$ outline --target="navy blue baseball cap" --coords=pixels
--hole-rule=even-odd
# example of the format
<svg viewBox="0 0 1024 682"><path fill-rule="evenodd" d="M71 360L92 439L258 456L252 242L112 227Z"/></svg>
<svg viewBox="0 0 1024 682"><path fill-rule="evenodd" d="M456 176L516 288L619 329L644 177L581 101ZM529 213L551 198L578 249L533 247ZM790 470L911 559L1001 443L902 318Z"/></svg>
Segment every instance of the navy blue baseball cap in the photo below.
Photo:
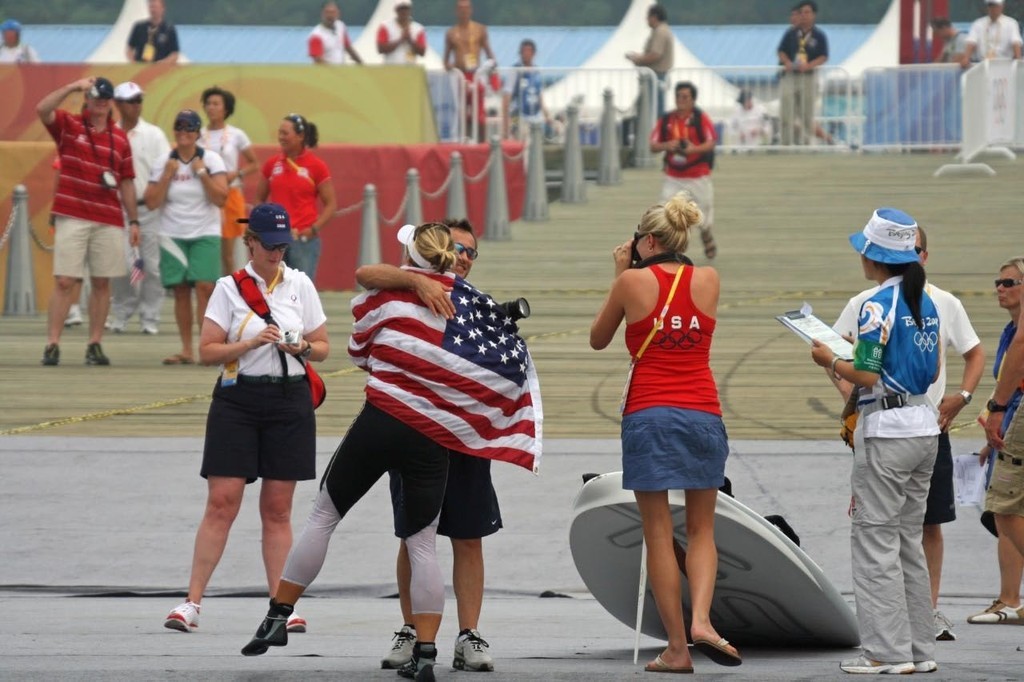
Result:
<svg viewBox="0 0 1024 682"><path fill-rule="evenodd" d="M293 239L289 215L284 207L275 203L257 204L252 210L248 218L237 219L238 223L248 224L250 230L254 232L262 242L270 246L291 243Z"/></svg>
<svg viewBox="0 0 1024 682"><path fill-rule="evenodd" d="M22 26L18 20L14 19L8 19L1 23L0 24L0 31L14 31L20 34L22 30Z"/></svg>
<svg viewBox="0 0 1024 682"><path fill-rule="evenodd" d="M177 129L180 125L184 125L186 129L195 132L199 132L202 126L202 122L198 113L190 109L186 109L179 112L176 116L174 122L174 128Z"/></svg>

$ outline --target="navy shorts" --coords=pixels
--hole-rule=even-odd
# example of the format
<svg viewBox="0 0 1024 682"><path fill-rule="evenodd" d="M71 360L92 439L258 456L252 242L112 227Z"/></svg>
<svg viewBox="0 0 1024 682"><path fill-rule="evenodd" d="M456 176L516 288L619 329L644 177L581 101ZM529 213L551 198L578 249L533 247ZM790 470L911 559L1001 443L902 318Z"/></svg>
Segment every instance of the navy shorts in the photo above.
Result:
<svg viewBox="0 0 1024 682"><path fill-rule="evenodd" d="M367 402L340 444L326 470L321 485L328 493L342 518L389 469L398 470L406 483L402 497L405 514L404 538L415 534L432 523L440 512L445 492L448 464L448 450L393 416Z"/></svg>
<svg viewBox="0 0 1024 682"><path fill-rule="evenodd" d="M202 477L217 476L243 478L250 484L258 478L291 481L308 480L316 477L316 422L308 383L304 381L287 384L238 384L225 388L217 381L208 415L201 473Z"/></svg>
<svg viewBox="0 0 1024 682"><path fill-rule="evenodd" d="M942 524L954 521L956 517L953 477L953 464L950 437L946 431L939 434L937 454L931 480L926 506L924 525L933 525Z"/></svg>
<svg viewBox="0 0 1024 682"><path fill-rule="evenodd" d="M622 448L623 489L638 491L651 491L701 489L719 489L724 483L725 464L729 451L725 426L720 416L701 411L670 407L653 407L624 415L621 428Z"/></svg>
<svg viewBox="0 0 1024 682"><path fill-rule="evenodd" d="M497 532L502 526L500 511L490 472L491 460L450 451L446 491L442 506L438 530L438 534L457 539L478 539ZM396 470L389 471L395 531L397 537L407 537L404 511L402 478Z"/></svg>

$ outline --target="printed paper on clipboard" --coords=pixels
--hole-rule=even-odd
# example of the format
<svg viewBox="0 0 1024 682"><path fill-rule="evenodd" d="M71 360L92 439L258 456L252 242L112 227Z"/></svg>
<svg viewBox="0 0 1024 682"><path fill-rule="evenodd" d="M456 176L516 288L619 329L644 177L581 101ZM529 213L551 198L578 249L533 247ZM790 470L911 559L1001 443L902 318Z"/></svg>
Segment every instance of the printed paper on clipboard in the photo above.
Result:
<svg viewBox="0 0 1024 682"><path fill-rule="evenodd" d="M775 318L809 344L815 339L829 347L838 357L848 360L853 359L853 345L834 330L814 315L811 306L805 302L800 310L786 312Z"/></svg>

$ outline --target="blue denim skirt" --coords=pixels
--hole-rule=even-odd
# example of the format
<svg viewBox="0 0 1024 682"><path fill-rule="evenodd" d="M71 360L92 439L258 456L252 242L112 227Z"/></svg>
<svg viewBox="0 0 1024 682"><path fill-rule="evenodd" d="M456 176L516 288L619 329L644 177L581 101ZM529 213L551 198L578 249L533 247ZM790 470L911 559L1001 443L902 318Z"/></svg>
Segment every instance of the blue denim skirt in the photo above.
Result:
<svg viewBox="0 0 1024 682"><path fill-rule="evenodd" d="M676 489L713 489L724 485L725 464L729 451L726 431L721 417L706 412L670 407L655 407L624 415L621 428L622 450L623 488L628 490L657 491Z"/></svg>

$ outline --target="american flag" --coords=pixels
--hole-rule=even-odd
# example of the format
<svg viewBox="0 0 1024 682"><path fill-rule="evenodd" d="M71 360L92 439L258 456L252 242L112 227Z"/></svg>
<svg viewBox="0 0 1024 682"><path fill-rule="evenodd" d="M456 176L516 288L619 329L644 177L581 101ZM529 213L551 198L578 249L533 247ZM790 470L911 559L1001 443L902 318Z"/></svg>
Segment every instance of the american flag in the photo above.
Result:
<svg viewBox="0 0 1024 682"><path fill-rule="evenodd" d="M367 400L449 449L465 454L509 462L537 472L541 456L543 415L538 378L531 358L515 323L498 309L495 300L458 277L409 268L450 285L456 312L452 321L430 313L413 291L367 291L351 301L355 322L347 350L356 365L371 373L366 386Z"/></svg>
<svg viewBox="0 0 1024 682"><path fill-rule="evenodd" d="M131 258L131 263L129 275L129 281L132 286L139 284L145 276L144 267L144 262L137 247L132 249Z"/></svg>

